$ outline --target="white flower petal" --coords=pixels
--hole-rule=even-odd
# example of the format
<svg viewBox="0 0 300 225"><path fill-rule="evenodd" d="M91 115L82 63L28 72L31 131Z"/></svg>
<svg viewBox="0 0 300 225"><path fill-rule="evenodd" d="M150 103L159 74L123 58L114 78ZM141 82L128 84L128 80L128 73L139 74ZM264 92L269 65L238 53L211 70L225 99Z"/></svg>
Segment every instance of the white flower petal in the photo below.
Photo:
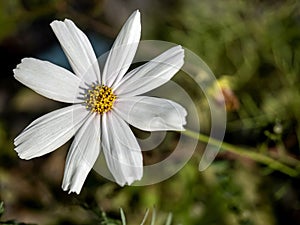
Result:
<svg viewBox="0 0 300 225"><path fill-rule="evenodd" d="M75 103L82 102L82 100L78 99L77 96L78 91L81 80L73 74L67 70L63 68L49 62L36 59L32 58L24 58L17 68L13 70L15 78L22 83L33 90L42 95L51 99L63 102L70 103Z"/></svg>
<svg viewBox="0 0 300 225"><path fill-rule="evenodd" d="M187 124L185 118L187 114L186 110L180 105L170 100L152 97L140 96L133 96L131 97L122 97L117 99L114 106L114 109L119 116L127 122L132 125L142 130L149 131L176 130L184 130L183 125Z"/></svg>
<svg viewBox="0 0 300 225"><path fill-rule="evenodd" d="M84 120L87 116L89 112L81 105L77 104L54 111L47 114L39 118L34 121L28 126L25 129L19 136L15 138L14 142L15 146L15 150L18 154L20 158L28 160L32 158L41 156L53 151L65 143L74 135L77 130L82 124Z"/></svg>
<svg viewBox="0 0 300 225"><path fill-rule="evenodd" d="M93 113L90 117L83 125L76 134L67 156L62 187L65 191L69 190L69 193L74 192L79 194L85 181L87 176L94 164L99 154L100 150L100 116Z"/></svg>
<svg viewBox="0 0 300 225"><path fill-rule="evenodd" d="M102 118L102 145L106 161L109 169L113 176L115 180L119 185L123 186L127 183L129 185L136 180L140 180L142 176L143 172L143 162L141 150L139 146L135 137L130 129L128 124L120 118L112 111L104 114Z"/></svg>
<svg viewBox="0 0 300 225"><path fill-rule="evenodd" d="M140 12L137 10L131 15L122 28L113 45L109 53L103 70L102 77L102 83L108 86L111 86L119 81L127 71L131 64L136 52L140 38L141 33Z"/></svg>
<svg viewBox="0 0 300 225"><path fill-rule="evenodd" d="M50 24L62 47L66 55L75 74L89 82L92 81L97 81L101 82L99 65L95 54L91 44L87 37L71 20L66 19L63 21L54 21Z"/></svg>
<svg viewBox="0 0 300 225"><path fill-rule="evenodd" d="M133 96L142 94L160 86L170 80L178 71L184 63L184 51L181 46L176 46L166 51L160 55L153 59L147 63L131 71L127 74L124 77L114 88L116 89L116 94L121 95Z"/></svg>

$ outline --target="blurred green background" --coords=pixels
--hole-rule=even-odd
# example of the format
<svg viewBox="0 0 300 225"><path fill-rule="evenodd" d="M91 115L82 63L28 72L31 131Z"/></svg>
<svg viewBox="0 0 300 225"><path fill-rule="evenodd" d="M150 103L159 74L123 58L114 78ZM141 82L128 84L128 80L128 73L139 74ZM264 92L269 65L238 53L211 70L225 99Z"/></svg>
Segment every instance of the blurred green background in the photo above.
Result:
<svg viewBox="0 0 300 225"><path fill-rule="evenodd" d="M244 0L206 0L202 1L194 0L127 0L88 0L0 0L0 46L1 62L0 104L0 201L4 202L5 211L3 215L0 208L0 221L8 221L12 224L19 222L42 224L121 224L120 207L124 210L128 224L140 224L147 208L157 210L156 224L164 224L170 211L173 216L172 224L201 225L253 225L300 224L300 82L300 2L296 0ZM198 165L205 143L200 143L193 157L178 174L159 184L141 187L128 187L122 188L91 171L80 195L69 195L60 189L66 153L70 142L51 154L28 161L20 160L13 149L13 139L31 120L63 105L47 99L36 94L15 80L12 71L23 57L34 57L50 61L70 69L56 38L48 25L55 19L71 18L88 35L98 56L107 51L120 28L127 18L135 9L140 9L142 16L142 40L162 40L180 44L194 52L206 62L216 76L224 94L227 112L227 128L225 141L231 145L224 148L210 167L203 172L198 172ZM288 167L294 173L286 173L273 167L271 162L264 162L251 156L252 152L259 156L273 159ZM205 115L209 111L202 96L194 96L200 111ZM152 157L160 159L173 143L164 143ZM235 146L244 149L239 153L232 153ZM151 156L145 157L145 163L155 161ZM166 142L174 140L169 138Z"/></svg>

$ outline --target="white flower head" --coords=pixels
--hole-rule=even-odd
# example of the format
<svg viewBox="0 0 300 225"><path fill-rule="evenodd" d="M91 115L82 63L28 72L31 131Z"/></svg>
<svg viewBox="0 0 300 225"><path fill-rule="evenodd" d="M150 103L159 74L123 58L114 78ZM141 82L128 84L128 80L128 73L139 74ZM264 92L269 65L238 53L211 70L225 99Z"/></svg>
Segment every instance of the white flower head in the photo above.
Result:
<svg viewBox="0 0 300 225"><path fill-rule="evenodd" d="M154 97L142 96L140 95L160 86L172 78L183 65L184 52L181 46L173 47L147 63L126 73L136 53L141 33L140 14L137 9L130 17L124 25L116 39L107 57L103 70L101 70L92 47L87 37L71 20L57 21L52 22L51 26L61 45L69 61L74 73L51 63L32 58L24 58L14 71L14 77L23 84L40 94L51 99L67 103L72 103L72 105L49 113L35 120L14 140L15 150L21 158L27 160L47 154L58 148L75 136L67 156L62 186L63 190L79 194L86 178L102 150L108 167L116 182L122 186L141 179L143 172L143 161L141 149L128 124L143 130L149 131L166 130L184 130L186 111L182 106L172 101Z"/></svg>

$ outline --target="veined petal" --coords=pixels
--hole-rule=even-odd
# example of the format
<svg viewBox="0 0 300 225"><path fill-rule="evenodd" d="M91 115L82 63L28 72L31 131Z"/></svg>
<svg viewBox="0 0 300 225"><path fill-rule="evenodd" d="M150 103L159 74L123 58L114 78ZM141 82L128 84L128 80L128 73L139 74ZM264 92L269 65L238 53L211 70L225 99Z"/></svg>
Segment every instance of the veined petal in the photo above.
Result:
<svg viewBox="0 0 300 225"><path fill-rule="evenodd" d="M141 33L140 12L137 10L131 15L122 28L113 45L109 53L103 70L102 77L102 83L108 86L111 86L119 81L127 71L131 64L136 52L140 38Z"/></svg>
<svg viewBox="0 0 300 225"><path fill-rule="evenodd" d="M83 101L79 99L78 100L77 96L81 80L73 74L67 70L63 68L49 62L36 59L32 58L24 58L18 66L13 70L15 78L22 83L36 92L48 98L59 101L69 103L77 103Z"/></svg>
<svg viewBox="0 0 300 225"><path fill-rule="evenodd" d="M143 172L143 162L141 150L139 146L135 137L130 129L128 124L120 118L112 111L104 114L102 118L102 145L106 161L109 169L116 181L119 185L123 186L127 183L129 185L133 182L141 179Z"/></svg>
<svg viewBox="0 0 300 225"><path fill-rule="evenodd" d="M84 120L87 116L89 112L81 105L77 104L54 111L47 114L37 119L30 124L19 136L15 138L14 142L15 146L15 150L18 154L20 158L28 160L29 159L41 156L53 151L68 141L75 133L82 124Z"/></svg>
<svg viewBox="0 0 300 225"><path fill-rule="evenodd" d="M75 136L74 140L71 146L67 156L62 187L65 191L69 190L69 193L74 192L79 194L85 181L87 176L94 164L99 154L100 150L100 116L98 115L92 114L88 120L84 123Z"/></svg>
<svg viewBox="0 0 300 225"><path fill-rule="evenodd" d="M127 74L124 77L118 84L114 86L118 95L127 96L133 96L142 94L160 86L168 81L177 73L184 63L184 51L181 46L176 46L166 51L160 55L153 59L147 63L131 71Z"/></svg>
<svg viewBox="0 0 300 225"><path fill-rule="evenodd" d="M137 128L147 131L177 130L184 130L183 125L187 124L186 123L186 118L187 113L185 109L180 105L170 100L163 99L159 98L142 96L134 96L130 97L122 97L117 99L115 103L114 109L119 116L127 122Z"/></svg>
<svg viewBox="0 0 300 225"><path fill-rule="evenodd" d="M75 74L89 82L92 81L97 81L101 82L100 71L99 65L95 54L91 44L87 37L71 20L66 19L63 21L54 21L50 24L64 51L66 55Z"/></svg>

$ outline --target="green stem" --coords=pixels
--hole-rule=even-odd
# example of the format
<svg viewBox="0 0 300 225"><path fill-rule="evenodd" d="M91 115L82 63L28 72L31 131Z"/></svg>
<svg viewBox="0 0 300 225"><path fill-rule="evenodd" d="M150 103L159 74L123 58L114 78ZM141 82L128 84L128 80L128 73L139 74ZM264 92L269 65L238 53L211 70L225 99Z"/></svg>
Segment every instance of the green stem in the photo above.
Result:
<svg viewBox="0 0 300 225"><path fill-rule="evenodd" d="M298 171L272 158L266 155L264 155L251 149L246 149L239 147L233 145L228 143L224 142L218 140L205 135L188 130L187 130L183 132L183 134L192 138L197 139L202 142L212 144L210 145L220 146L221 150L229 152L246 157L260 163L264 164L273 169L281 172L293 177L295 177L299 175Z"/></svg>

